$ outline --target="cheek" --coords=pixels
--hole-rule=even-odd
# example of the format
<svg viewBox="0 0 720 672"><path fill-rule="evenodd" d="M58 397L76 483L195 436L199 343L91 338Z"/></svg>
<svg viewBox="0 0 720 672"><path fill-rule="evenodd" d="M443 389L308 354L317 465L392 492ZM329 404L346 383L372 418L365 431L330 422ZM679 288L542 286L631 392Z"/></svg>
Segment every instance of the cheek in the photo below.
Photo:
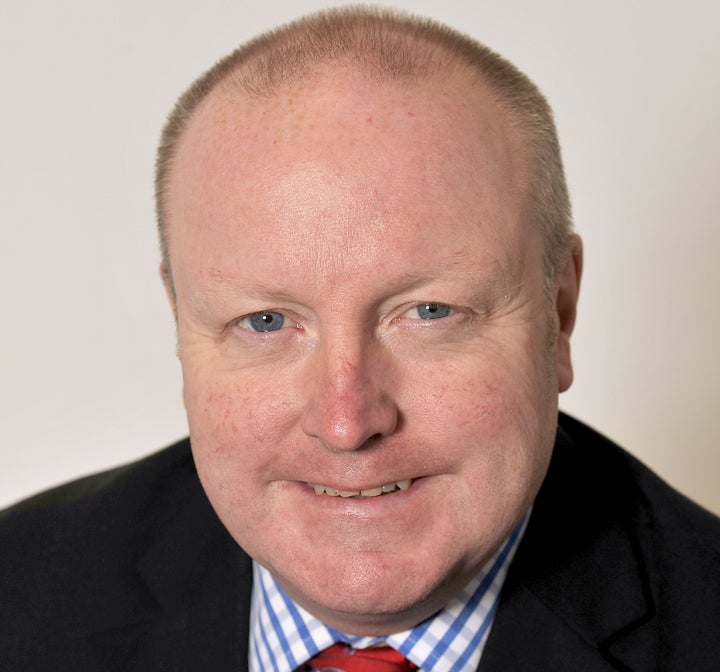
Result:
<svg viewBox="0 0 720 672"><path fill-rule="evenodd" d="M234 447L220 445L227 440L234 445L233 437L244 437L251 443L267 441L282 423L282 418L289 411L290 403L287 387L282 386L275 378L258 376L241 372L186 366L184 370L184 384L183 395L191 432L206 438L217 437L215 449L220 451Z"/></svg>
<svg viewBox="0 0 720 672"><path fill-rule="evenodd" d="M425 407L425 416L438 419L438 428L450 433L471 433L494 434L531 420L539 410L540 399L547 398L545 376L539 376L538 366L524 366L520 358L503 360L482 357L470 357L453 367L415 384L415 390L425 389L425 394L416 395L414 402Z"/></svg>
<svg viewBox="0 0 720 672"><path fill-rule="evenodd" d="M184 398L194 456L201 480L212 499L222 493L223 498L241 499L268 480L267 473L277 455L277 450L292 423L292 403L282 389L260 385L252 378L215 372L210 375L185 375Z"/></svg>
<svg viewBox="0 0 720 672"><path fill-rule="evenodd" d="M434 433L443 451L457 467L473 497L477 500L479 484L488 499L524 498L528 488L534 493L545 470L554 439L557 415L557 396L547 372L548 365L528 351L520 350L513 357L499 358L475 357L430 383L428 393L422 401L423 411L417 416L431 418L432 426L425 429Z"/></svg>

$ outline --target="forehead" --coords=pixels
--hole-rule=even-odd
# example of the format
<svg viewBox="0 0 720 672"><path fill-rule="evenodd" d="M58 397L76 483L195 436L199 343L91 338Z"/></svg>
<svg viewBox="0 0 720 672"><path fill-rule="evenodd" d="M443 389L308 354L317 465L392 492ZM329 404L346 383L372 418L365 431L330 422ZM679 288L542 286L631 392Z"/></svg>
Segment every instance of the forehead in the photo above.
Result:
<svg viewBox="0 0 720 672"><path fill-rule="evenodd" d="M367 245L374 225L377 244L392 245L392 232L387 223L402 224L403 241L414 227L437 227L438 242L462 248L462 229L442 232L444 221L485 224L489 234L518 234L525 162L508 122L487 85L477 79L457 74L404 82L379 82L338 66L280 90L273 97L253 99L230 84L219 87L197 110L180 142L172 170L168 193L170 257L179 238L196 247L207 243L216 231L215 241L227 251L228 227L241 231L244 248L253 241L261 244L268 235L283 236L289 248L301 248L310 235L334 239L346 251L352 246L357 223L363 221L363 235L357 245Z"/></svg>
<svg viewBox="0 0 720 672"><path fill-rule="evenodd" d="M326 66L315 75L278 89L273 96L250 96L231 78L218 86L197 109L180 141L173 172L177 175L202 165L202 173L214 168L223 174L212 174L214 180L246 166L247 172L291 157L311 159L317 157L342 167L357 159L367 162L374 154L393 154L393 161L400 164L405 160L415 162L418 172L426 165L442 162L447 170L467 169L469 163L482 169L489 160L496 175L510 181L517 180L523 163L521 148L490 87L482 80L467 72L449 71L445 74L403 81L379 81L346 66ZM419 153L424 161L416 162Z"/></svg>

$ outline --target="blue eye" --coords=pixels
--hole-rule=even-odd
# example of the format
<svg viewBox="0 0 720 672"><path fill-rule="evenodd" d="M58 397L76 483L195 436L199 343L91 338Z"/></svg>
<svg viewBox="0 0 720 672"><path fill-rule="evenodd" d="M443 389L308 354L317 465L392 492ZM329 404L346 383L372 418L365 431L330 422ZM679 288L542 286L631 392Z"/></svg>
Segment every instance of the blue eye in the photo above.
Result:
<svg viewBox="0 0 720 672"><path fill-rule="evenodd" d="M431 320L446 317L451 313L451 307L445 304L433 303L425 303L417 306L416 309L419 317L424 320Z"/></svg>
<svg viewBox="0 0 720 672"><path fill-rule="evenodd" d="M285 321L285 317L280 313L272 311L261 311L263 312L254 313L238 320L238 325L246 329L257 332L265 333L280 330L284 325Z"/></svg>

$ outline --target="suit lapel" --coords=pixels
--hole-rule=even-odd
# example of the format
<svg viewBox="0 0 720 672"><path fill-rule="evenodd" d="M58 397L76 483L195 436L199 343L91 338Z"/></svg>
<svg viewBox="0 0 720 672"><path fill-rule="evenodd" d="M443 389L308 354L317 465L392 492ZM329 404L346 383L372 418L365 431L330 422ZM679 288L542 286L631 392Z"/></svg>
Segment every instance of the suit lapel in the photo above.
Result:
<svg viewBox="0 0 720 672"><path fill-rule="evenodd" d="M147 649L148 663L140 661L136 669L198 670L203 669L240 671L246 668L252 576L252 563L222 525L203 494L199 489L194 501L175 517L172 523L144 557L139 565L141 574L160 608L159 617L152 629L154 641Z"/></svg>
<svg viewBox="0 0 720 672"><path fill-rule="evenodd" d="M503 602L498 612L479 666L479 672L552 672L581 670L585 672L610 672L618 670L596 648L589 644L565 621L554 612L541 600L524 586L514 586L511 597L503 596Z"/></svg>
<svg viewBox="0 0 720 672"><path fill-rule="evenodd" d="M120 610L126 617L124 622L117 622L118 604L106 605L107 619L101 617L89 637L90 648L83 644L81 649L91 651L97 666L88 665L87 669L122 670L122 672L222 670L247 671L249 616L252 581L252 563L221 524L206 498L192 468L184 477L169 481L168 491L160 494L148 516L160 515L143 536L149 541L134 570L135 589L117 597L121 604L133 603L131 619L126 606Z"/></svg>
<svg viewBox="0 0 720 672"><path fill-rule="evenodd" d="M580 669L587 671L630 670L629 656L637 657L639 649L644 649L643 627L652 616L653 609L645 567L635 530L645 514L634 493L634 486L610 447L599 450L593 445L576 446L560 429L548 474L535 504L531 519L503 589L500 605L480 667L483 672L511 669L515 671Z"/></svg>

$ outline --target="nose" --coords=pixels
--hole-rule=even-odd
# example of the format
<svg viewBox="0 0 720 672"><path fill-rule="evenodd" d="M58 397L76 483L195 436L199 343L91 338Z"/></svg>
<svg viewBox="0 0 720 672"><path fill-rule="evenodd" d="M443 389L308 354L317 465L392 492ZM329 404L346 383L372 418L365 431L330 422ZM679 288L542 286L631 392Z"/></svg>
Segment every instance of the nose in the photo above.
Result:
<svg viewBox="0 0 720 672"><path fill-rule="evenodd" d="M392 397L390 370L379 351L379 346L365 345L350 346L346 343L341 346L323 345L313 353L309 367L301 426L306 435L315 438L331 451L353 451L369 446L375 440L392 434L398 425L399 411Z"/></svg>

